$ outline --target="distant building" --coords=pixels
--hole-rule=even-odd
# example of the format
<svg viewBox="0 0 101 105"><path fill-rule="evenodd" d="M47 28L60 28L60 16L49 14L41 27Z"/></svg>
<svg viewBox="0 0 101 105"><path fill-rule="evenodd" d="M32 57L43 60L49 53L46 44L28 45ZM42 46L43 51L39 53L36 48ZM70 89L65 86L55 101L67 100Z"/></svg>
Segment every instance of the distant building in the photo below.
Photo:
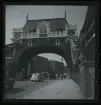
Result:
<svg viewBox="0 0 101 105"><path fill-rule="evenodd" d="M31 71L32 73L37 72L46 72L51 71L51 69L48 62L48 59L40 56L36 56L32 58L32 66L33 66Z"/></svg>
<svg viewBox="0 0 101 105"><path fill-rule="evenodd" d="M58 61L50 60L49 60L46 58L40 56L36 56L32 58L32 64L33 65L29 64L30 67L27 68L32 70L27 70L31 72L29 73L42 72L49 72L62 73L67 72L67 70L63 63ZM31 68L31 66L32 66L32 67Z"/></svg>
<svg viewBox="0 0 101 105"><path fill-rule="evenodd" d="M49 63L51 66L54 72L60 74L58 73L63 73L68 71L66 70L64 64L62 62L50 60Z"/></svg>

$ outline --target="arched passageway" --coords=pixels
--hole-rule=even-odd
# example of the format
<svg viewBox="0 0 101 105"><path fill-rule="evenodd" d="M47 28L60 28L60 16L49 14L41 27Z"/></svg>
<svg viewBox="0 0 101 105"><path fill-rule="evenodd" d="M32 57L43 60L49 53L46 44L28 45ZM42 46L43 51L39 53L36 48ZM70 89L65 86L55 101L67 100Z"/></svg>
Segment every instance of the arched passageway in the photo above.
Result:
<svg viewBox="0 0 101 105"><path fill-rule="evenodd" d="M24 68L28 68L28 63L32 57L36 56L37 54L46 53L52 53L57 54L63 57L65 60L67 64L70 69L71 73L72 71L72 61L70 55L69 56L68 52L64 51L59 48L55 47L51 46L53 47L49 46L40 46L36 47L31 47L22 53L17 63L17 71L20 71L24 66Z"/></svg>

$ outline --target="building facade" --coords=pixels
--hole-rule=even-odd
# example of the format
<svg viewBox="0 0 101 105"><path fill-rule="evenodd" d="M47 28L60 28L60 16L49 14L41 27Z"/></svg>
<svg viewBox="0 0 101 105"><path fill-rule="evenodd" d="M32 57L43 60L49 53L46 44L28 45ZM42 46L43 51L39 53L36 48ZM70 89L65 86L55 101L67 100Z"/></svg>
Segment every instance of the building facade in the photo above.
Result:
<svg viewBox="0 0 101 105"><path fill-rule="evenodd" d="M89 98L93 98L94 100L95 96L95 7L91 6L88 6L88 8L86 16L83 27L80 33L79 39L79 43L80 47L79 48L79 52L80 52L78 57L77 60L77 69L79 70L77 70L80 76L80 84L79 84L82 91L84 95L88 97Z"/></svg>

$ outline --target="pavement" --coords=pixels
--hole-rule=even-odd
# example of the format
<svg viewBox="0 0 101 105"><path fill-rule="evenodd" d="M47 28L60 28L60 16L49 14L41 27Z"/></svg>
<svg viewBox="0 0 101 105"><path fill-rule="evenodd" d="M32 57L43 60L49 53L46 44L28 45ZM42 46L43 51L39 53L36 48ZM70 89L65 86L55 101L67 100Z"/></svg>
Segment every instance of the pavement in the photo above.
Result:
<svg viewBox="0 0 101 105"><path fill-rule="evenodd" d="M18 97L17 99L86 99L82 94L79 87L74 81L70 79L66 79L66 80L61 81L63 80L53 80L54 82L45 86L46 87L42 87L38 89L35 91L34 90L27 94L22 97Z"/></svg>
<svg viewBox="0 0 101 105"><path fill-rule="evenodd" d="M16 81L14 85L14 88L10 90L8 89L6 89L6 95L5 99L14 99L23 98L21 97L25 96L30 93L40 89L40 88L45 87L45 86L53 83L54 82L56 81L51 80L47 81L49 80L45 80L44 82L38 82L24 81Z"/></svg>

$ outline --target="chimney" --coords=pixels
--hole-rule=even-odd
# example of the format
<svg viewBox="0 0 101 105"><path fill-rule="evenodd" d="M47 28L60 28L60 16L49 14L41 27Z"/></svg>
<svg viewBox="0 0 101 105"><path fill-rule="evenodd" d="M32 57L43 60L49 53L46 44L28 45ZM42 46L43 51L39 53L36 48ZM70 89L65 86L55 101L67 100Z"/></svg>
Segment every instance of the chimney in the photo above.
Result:
<svg viewBox="0 0 101 105"><path fill-rule="evenodd" d="M66 10L65 12L65 20L66 18Z"/></svg>

